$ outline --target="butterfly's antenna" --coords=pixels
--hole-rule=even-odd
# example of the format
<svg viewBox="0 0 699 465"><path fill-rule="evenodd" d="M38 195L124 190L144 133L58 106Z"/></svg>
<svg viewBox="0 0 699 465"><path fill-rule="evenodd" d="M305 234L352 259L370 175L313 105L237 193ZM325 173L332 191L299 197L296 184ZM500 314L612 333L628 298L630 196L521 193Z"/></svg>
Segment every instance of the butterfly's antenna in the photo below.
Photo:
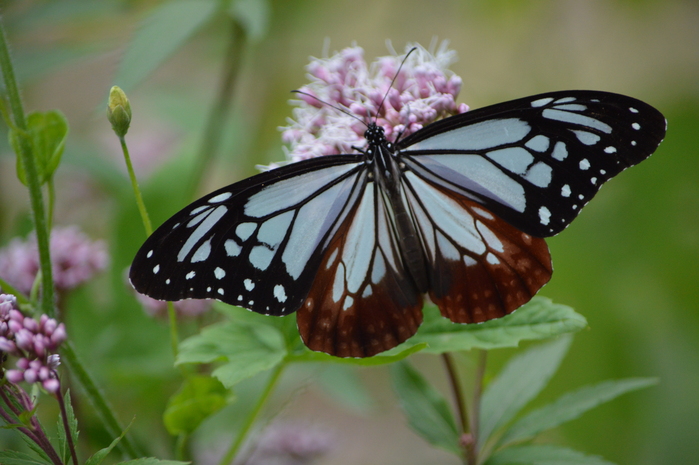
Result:
<svg viewBox="0 0 699 465"><path fill-rule="evenodd" d="M332 104L306 92L299 90L292 90L291 92L309 97L317 101L349 116L357 120L363 124L368 127L368 125L362 120L356 116L340 107Z"/></svg>
<svg viewBox="0 0 699 465"><path fill-rule="evenodd" d="M391 82L391 83L380 104L377 110L377 114L375 116L375 124L378 119L378 115L379 115L388 96L389 91L392 89L395 82L403 66L412 52L413 52L418 48L413 46L407 53L401 62L401 63Z"/></svg>

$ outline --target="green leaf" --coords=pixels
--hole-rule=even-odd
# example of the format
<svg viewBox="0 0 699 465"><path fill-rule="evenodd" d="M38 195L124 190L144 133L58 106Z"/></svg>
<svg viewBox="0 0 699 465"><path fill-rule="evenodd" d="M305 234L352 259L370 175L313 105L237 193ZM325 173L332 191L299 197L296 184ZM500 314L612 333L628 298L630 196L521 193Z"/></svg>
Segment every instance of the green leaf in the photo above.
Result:
<svg viewBox="0 0 699 465"><path fill-rule="evenodd" d="M613 463L605 460L598 456L586 455L580 452L567 448L549 445L527 445L523 446L510 447L497 452L486 461L484 465L614 465Z"/></svg>
<svg viewBox="0 0 699 465"><path fill-rule="evenodd" d="M392 365L391 370L394 388L400 401L401 406L407 417L410 426L420 435L430 443L462 457L462 451L459 445L459 432L454 418L448 404L441 394L425 380L423 376L407 362L402 362Z"/></svg>
<svg viewBox="0 0 699 465"><path fill-rule="evenodd" d="M133 423L134 419L119 436L112 441L109 446L98 451L90 457L89 457L85 463L85 465L99 465L104 459L125 435L131 427Z"/></svg>
<svg viewBox="0 0 699 465"><path fill-rule="evenodd" d="M0 463L3 465L52 465L51 462L46 462L35 458L29 455L19 452L4 450L6 451L0 451Z"/></svg>
<svg viewBox="0 0 699 465"><path fill-rule="evenodd" d="M127 49L114 82L126 91L130 90L160 65L176 51L208 21L214 16L217 6L217 2L212 0L180 0L160 3L143 22Z"/></svg>
<svg viewBox="0 0 699 465"><path fill-rule="evenodd" d="M428 347L423 352L438 354L457 351L467 351L475 348L488 350L498 348L515 347L523 340L547 339L561 334L575 332L587 327L587 320L568 306L553 303L550 299L542 297L534 297L531 301L511 314L504 317L479 324L455 324L440 315L436 306L426 306L425 311L425 320L415 336L407 342L411 344L427 343Z"/></svg>
<svg viewBox="0 0 699 465"><path fill-rule="evenodd" d="M20 137L28 137L39 177L40 184L45 184L51 177L59 165L65 147L65 143L68 133L68 123L64 115L56 110L45 112L32 112L27 117L27 133L21 134L13 128L9 132L9 139L14 151L18 154L17 159L17 175L19 180L26 185L26 175L19 155L20 151Z"/></svg>
<svg viewBox="0 0 699 465"><path fill-rule="evenodd" d="M612 380L593 385L583 387L562 396L554 402L531 412L519 420L510 428L499 442L500 446L530 439L541 432L577 418L585 412L603 403L611 400L625 393L657 384L658 380L654 378L632 378L620 380Z"/></svg>
<svg viewBox="0 0 699 465"><path fill-rule="evenodd" d="M219 379L225 387L230 388L239 382L256 374L270 369L282 362L287 354L284 338L278 329L271 326L260 324L241 324L237 322L224 322L207 327L198 335L189 338L181 343L176 364L191 363L210 363L216 361L225 362L213 371L212 375Z"/></svg>
<svg viewBox="0 0 699 465"><path fill-rule="evenodd" d="M509 360L496 379L492 381L485 391L481 402L480 435L478 439L480 450L492 433L506 424L531 400L544 388L558 368L570 345L572 337L562 337L554 341L532 347Z"/></svg>
<svg viewBox="0 0 699 465"><path fill-rule="evenodd" d="M245 30L249 40L256 42L262 39L267 35L271 10L267 0L236 0L231 4L230 11L231 15L236 18Z"/></svg>
<svg viewBox="0 0 699 465"><path fill-rule="evenodd" d="M228 403L229 391L217 379L207 376L192 376L186 379L182 387L170 400L163 416L165 425L170 435L191 434L204 420L224 407Z"/></svg>
<svg viewBox="0 0 699 465"><path fill-rule="evenodd" d="M117 465L187 465L193 462L187 462L168 460L162 460L155 458L149 457L151 458L141 458L118 463Z"/></svg>
<svg viewBox="0 0 699 465"><path fill-rule="evenodd" d="M375 403L369 391L363 383L358 374L358 369L352 366L336 364L327 364L317 377L317 384L322 388L325 393L338 403L361 413L365 413L369 412Z"/></svg>
<svg viewBox="0 0 699 465"><path fill-rule="evenodd" d="M74 444L77 444L79 434L77 420L74 414L70 394L70 390L67 390L63 400L65 405L70 433ZM58 440L58 450L60 455L65 463L68 463L69 459L71 456L66 435L66 432L63 425L62 415L59 414L57 430Z"/></svg>
<svg viewBox="0 0 699 465"><path fill-rule="evenodd" d="M364 366L375 366L393 363L404 359L412 354L425 349L426 344L408 345L404 344L375 356L363 358L343 358L329 355L325 353L312 351L308 349L304 349L300 354L295 354L288 360L296 362L320 362Z"/></svg>

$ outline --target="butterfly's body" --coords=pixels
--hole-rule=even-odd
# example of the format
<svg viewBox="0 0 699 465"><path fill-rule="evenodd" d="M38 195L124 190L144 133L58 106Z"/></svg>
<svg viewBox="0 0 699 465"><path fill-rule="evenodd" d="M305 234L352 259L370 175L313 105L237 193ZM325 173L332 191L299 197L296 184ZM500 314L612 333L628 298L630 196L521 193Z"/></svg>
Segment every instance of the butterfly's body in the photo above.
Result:
<svg viewBox="0 0 699 465"><path fill-rule="evenodd" d="M387 141L381 128L371 123L366 133L367 147L362 153L314 158L265 172L207 195L169 219L148 239L135 258L129 275L136 290L157 299L214 298L264 314L285 315L296 311L300 335L310 348L341 356L368 356L392 348L415 333L422 320L423 294L428 294L444 316L457 323L481 322L506 315L528 301L550 278L553 269L544 237L557 234L570 223L606 180L650 156L665 135L665 120L657 110L636 99L606 92L568 91L537 95L480 109L438 121L398 141Z"/></svg>

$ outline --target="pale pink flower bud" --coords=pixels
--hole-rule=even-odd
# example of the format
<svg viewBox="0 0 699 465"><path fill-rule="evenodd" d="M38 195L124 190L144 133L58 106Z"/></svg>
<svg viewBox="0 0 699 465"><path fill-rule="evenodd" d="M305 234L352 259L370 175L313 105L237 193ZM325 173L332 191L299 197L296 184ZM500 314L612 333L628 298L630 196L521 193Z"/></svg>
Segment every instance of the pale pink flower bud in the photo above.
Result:
<svg viewBox="0 0 699 465"><path fill-rule="evenodd" d="M6 379L11 383L16 384L23 381L25 377L23 372L19 370L7 370L5 374Z"/></svg>
<svg viewBox="0 0 699 465"><path fill-rule="evenodd" d="M57 394L60 390L60 384L59 380L54 378L52 378L44 380L42 384L44 389L48 392L52 394Z"/></svg>

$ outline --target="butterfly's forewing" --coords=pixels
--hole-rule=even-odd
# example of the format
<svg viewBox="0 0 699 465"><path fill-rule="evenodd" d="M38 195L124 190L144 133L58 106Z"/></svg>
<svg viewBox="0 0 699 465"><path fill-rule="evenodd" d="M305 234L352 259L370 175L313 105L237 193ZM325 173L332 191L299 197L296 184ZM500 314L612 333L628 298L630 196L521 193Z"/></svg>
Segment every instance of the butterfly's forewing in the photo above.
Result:
<svg viewBox="0 0 699 465"><path fill-rule="evenodd" d="M212 193L193 203L169 219L148 238L135 257L130 272L130 280L136 290L155 299L172 301L190 298L200 299L211 298L250 309L262 314L283 315L296 311L308 293L323 255L321 250L327 246L327 240L344 221L350 204L357 199L357 172L363 170L362 155L317 158L302 164L293 164L260 174Z"/></svg>
<svg viewBox="0 0 699 465"><path fill-rule="evenodd" d="M297 313L299 331L306 345L312 349L343 357L367 357L394 347L414 334L422 321L422 309L423 299L405 268L399 250L390 206L375 182L369 182L360 200L330 242L307 298Z"/></svg>
<svg viewBox="0 0 699 465"><path fill-rule="evenodd" d="M616 94L592 91L563 91L533 96L475 110L436 122L401 141L398 145L410 169L482 205L515 227L533 236L545 237L557 234L568 225L605 182L625 169L642 161L655 151L665 134L666 122L662 114L652 107L636 99Z"/></svg>
<svg viewBox="0 0 699 465"><path fill-rule="evenodd" d="M457 323L475 323L501 317L513 311L528 301L551 278L552 268L548 247L543 239L534 237L516 229L468 198L421 178L414 173L407 172L404 181L406 196L425 250L430 287L429 295L444 316Z"/></svg>

